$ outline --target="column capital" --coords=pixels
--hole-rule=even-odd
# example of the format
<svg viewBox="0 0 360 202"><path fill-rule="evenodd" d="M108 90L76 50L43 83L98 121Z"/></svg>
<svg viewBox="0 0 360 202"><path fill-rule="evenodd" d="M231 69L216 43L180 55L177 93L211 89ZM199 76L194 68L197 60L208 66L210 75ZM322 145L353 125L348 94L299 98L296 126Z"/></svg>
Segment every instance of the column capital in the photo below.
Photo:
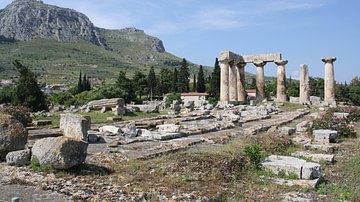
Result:
<svg viewBox="0 0 360 202"><path fill-rule="evenodd" d="M278 60L274 61L276 65L286 65L288 62L288 60Z"/></svg>
<svg viewBox="0 0 360 202"><path fill-rule="evenodd" d="M264 67L265 66L267 62L265 61L254 61L253 64L257 67Z"/></svg>
<svg viewBox="0 0 360 202"><path fill-rule="evenodd" d="M336 57L324 57L326 58L321 58L322 61L326 63L332 63L336 61Z"/></svg>
<svg viewBox="0 0 360 202"><path fill-rule="evenodd" d="M237 67L240 68L244 68L246 65L246 63L244 62L239 62L238 64L237 62Z"/></svg>

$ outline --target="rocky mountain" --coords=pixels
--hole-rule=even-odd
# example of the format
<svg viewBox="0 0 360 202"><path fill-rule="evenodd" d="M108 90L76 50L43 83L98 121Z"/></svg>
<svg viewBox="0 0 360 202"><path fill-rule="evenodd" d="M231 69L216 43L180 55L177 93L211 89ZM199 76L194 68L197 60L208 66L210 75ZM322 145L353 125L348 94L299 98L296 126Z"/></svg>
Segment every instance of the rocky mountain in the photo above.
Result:
<svg viewBox="0 0 360 202"><path fill-rule="evenodd" d="M180 67L182 59L167 52L161 40L155 37L148 35L142 30L131 28L112 30L96 27L86 15L71 9L46 4L39 0L15 0L0 11L0 79L16 78L18 74L12 63L15 59L19 59L26 66L35 71L41 81L48 83L72 83L76 82L80 70L96 80L102 81L116 78L120 70L126 71L130 78L136 70L147 74L152 65L157 73L163 68L173 69ZM188 61L191 74L198 72L199 66ZM205 73L209 72L205 67Z"/></svg>

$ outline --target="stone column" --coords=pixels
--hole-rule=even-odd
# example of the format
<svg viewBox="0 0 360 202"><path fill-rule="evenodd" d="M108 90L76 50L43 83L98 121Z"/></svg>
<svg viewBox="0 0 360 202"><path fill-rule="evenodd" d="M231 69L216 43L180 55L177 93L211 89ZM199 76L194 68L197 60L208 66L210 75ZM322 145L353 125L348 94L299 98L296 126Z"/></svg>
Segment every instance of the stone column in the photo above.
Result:
<svg viewBox="0 0 360 202"><path fill-rule="evenodd" d="M236 67L234 61L231 61L229 64L230 68L229 69L229 101L233 102L237 101L237 80L236 75L237 77Z"/></svg>
<svg viewBox="0 0 360 202"><path fill-rule="evenodd" d="M245 68L246 64L245 62L241 62L237 64L237 89L238 101L241 103L245 103L246 101L245 81Z"/></svg>
<svg viewBox="0 0 360 202"><path fill-rule="evenodd" d="M286 102L286 80L285 65L289 62L286 60L279 60L274 62L276 63L274 64L278 65L277 72L277 101L282 102Z"/></svg>
<svg viewBox="0 0 360 202"><path fill-rule="evenodd" d="M252 63L256 66L256 101L259 102L263 101L265 98L265 86L264 71L264 67L266 64L266 62L262 61Z"/></svg>
<svg viewBox="0 0 360 202"><path fill-rule="evenodd" d="M220 78L220 101L223 102L228 102L229 100L229 62L227 61L219 61L220 65L220 69L221 73Z"/></svg>
<svg viewBox="0 0 360 202"><path fill-rule="evenodd" d="M305 64L301 64L300 67L300 97L299 99L300 103L304 104L305 103L309 103L310 99L309 92L309 79L308 66Z"/></svg>
<svg viewBox="0 0 360 202"><path fill-rule="evenodd" d="M321 59L325 64L325 69L324 88L324 101L330 103L328 104L335 102L335 86L334 71L333 62L336 61L336 57L329 57L327 58L321 58Z"/></svg>

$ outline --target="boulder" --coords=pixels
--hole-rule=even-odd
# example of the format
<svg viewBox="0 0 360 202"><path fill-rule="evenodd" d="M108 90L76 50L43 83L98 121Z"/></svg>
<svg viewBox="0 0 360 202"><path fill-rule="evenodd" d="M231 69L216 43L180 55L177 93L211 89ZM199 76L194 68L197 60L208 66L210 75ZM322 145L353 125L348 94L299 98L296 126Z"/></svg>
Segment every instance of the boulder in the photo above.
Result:
<svg viewBox="0 0 360 202"><path fill-rule="evenodd" d="M13 151L22 150L24 149L27 142L28 134L28 133L25 127L17 120L13 117L9 115L0 114L0 161L4 160L7 154L8 153Z"/></svg>
<svg viewBox="0 0 360 202"><path fill-rule="evenodd" d="M61 136L63 137L57 137L53 138L53 137L37 140L33 146L32 151L32 158L36 158L40 165L47 165L51 166L56 169L67 169L79 165L85 161L87 155L87 151L88 143L84 141L77 139Z"/></svg>
<svg viewBox="0 0 360 202"><path fill-rule="evenodd" d="M157 125L156 127L158 130L158 132L163 133L176 133L180 132L181 127L180 125L170 124L163 124L161 125Z"/></svg>
<svg viewBox="0 0 360 202"><path fill-rule="evenodd" d="M298 151L293 153L292 152L291 156L298 157L307 158L313 160L311 161L319 162L323 161L330 162L330 163L334 161L334 155L328 154L315 154L307 152L302 151Z"/></svg>
<svg viewBox="0 0 360 202"><path fill-rule="evenodd" d="M104 133L119 134L122 132L120 128L115 126L103 126L99 128L99 131Z"/></svg>
<svg viewBox="0 0 360 202"><path fill-rule="evenodd" d="M28 148L27 150L22 150L10 152L6 155L6 160L7 164L12 165L21 166L26 165L30 163L31 152Z"/></svg>
<svg viewBox="0 0 360 202"><path fill-rule="evenodd" d="M284 126L286 127L282 127L278 129L279 133L283 135L291 135L295 133L295 128Z"/></svg>
<svg viewBox="0 0 360 202"><path fill-rule="evenodd" d="M62 129L63 130L64 136L81 140L87 141L88 137L87 136L87 132L90 128L91 124L91 120L90 116L83 116L71 114L61 114L60 117L60 129Z"/></svg>
<svg viewBox="0 0 360 202"><path fill-rule="evenodd" d="M127 137L135 137L140 136L142 131L137 129L135 123L133 122L128 124L123 128L121 130L123 131L123 135Z"/></svg>
<svg viewBox="0 0 360 202"><path fill-rule="evenodd" d="M314 142L319 143L328 144L326 143L334 142L337 137L337 131L333 130L330 130L320 129L318 130L314 130L313 132L314 138Z"/></svg>

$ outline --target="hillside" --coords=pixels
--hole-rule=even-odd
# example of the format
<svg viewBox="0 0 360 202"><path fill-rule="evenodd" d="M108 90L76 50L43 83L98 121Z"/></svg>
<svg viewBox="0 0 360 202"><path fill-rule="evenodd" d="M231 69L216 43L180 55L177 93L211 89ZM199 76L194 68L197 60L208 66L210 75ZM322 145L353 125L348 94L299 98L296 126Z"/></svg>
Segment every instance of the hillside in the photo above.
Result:
<svg viewBox="0 0 360 202"><path fill-rule="evenodd" d="M17 78L17 73L11 62L17 59L37 73L39 81L50 83L76 83L80 70L99 82L116 78L120 70L125 70L130 77L137 70L147 73L153 65L157 73L162 68L172 68L179 67L182 59L167 52L161 40L155 37L147 35L144 31L134 28L128 28L116 30L110 30L96 27L85 15L74 10L46 4L37 0L16 0L0 11L0 79ZM197 73L199 65L189 62L190 73ZM205 74L209 74L211 70L208 66L205 70Z"/></svg>

